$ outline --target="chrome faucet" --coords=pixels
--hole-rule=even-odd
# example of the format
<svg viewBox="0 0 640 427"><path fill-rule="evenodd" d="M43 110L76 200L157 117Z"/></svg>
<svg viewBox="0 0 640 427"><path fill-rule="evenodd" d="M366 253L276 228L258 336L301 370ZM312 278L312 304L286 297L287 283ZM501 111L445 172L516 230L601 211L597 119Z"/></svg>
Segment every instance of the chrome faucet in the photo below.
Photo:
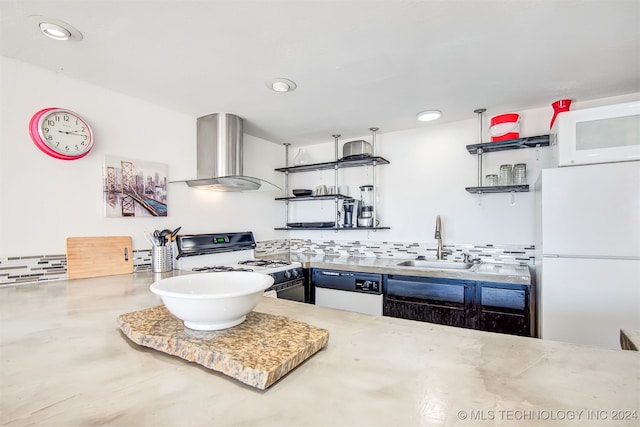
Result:
<svg viewBox="0 0 640 427"><path fill-rule="evenodd" d="M440 215L437 215L435 229L435 234L434 238L437 239L438 243L436 254L437 260L443 260L445 254L451 253L451 251L443 250L442 237L442 232L441 219Z"/></svg>

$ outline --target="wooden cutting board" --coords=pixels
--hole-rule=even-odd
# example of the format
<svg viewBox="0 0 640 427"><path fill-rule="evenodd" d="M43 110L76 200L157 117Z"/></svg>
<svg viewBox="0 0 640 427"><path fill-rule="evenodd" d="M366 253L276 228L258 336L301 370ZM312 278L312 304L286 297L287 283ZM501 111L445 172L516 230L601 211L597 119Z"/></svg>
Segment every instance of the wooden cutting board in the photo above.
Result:
<svg viewBox="0 0 640 427"><path fill-rule="evenodd" d="M71 237L67 238L67 273L69 279L87 278L132 273L133 267L132 240L130 236L110 236L106 237Z"/></svg>

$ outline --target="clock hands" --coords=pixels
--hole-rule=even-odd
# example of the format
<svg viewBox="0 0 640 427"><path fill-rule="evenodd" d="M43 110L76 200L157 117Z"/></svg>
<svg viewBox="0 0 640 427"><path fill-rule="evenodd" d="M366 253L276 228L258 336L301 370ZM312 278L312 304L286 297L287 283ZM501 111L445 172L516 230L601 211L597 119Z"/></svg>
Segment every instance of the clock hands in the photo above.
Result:
<svg viewBox="0 0 640 427"><path fill-rule="evenodd" d="M68 134L80 136L85 136L84 134L78 133L76 133L81 131L66 131L58 130L58 132Z"/></svg>

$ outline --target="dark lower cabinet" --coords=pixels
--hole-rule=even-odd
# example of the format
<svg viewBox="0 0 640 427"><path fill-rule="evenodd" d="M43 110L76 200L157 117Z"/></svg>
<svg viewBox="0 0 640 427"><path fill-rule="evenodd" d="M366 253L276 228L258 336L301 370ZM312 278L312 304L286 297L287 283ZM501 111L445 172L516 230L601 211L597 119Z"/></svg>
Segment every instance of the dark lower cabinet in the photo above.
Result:
<svg viewBox="0 0 640 427"><path fill-rule="evenodd" d="M473 306L475 287L473 282L448 279L387 275L384 285L385 293L383 304L383 315L440 324L469 328L476 328L476 315Z"/></svg>
<svg viewBox="0 0 640 427"><path fill-rule="evenodd" d="M535 312L532 305L532 285L523 285L436 278L390 275L385 275L383 281L384 294L383 305L383 315L387 316L501 333L528 336L536 336L535 327Z"/></svg>
<svg viewBox="0 0 640 427"><path fill-rule="evenodd" d="M535 322L532 309L530 286L513 284L507 284L488 282L476 282L479 317L478 329L488 331L527 336L536 336L534 328Z"/></svg>
<svg viewBox="0 0 640 427"><path fill-rule="evenodd" d="M461 327L468 327L467 313L464 307L452 305L432 303L421 301L412 301L411 299L395 298L391 297L385 299L383 307L383 315L400 318Z"/></svg>
<svg viewBox="0 0 640 427"><path fill-rule="evenodd" d="M531 336L529 322L526 315L518 314L511 314L498 311L492 311L484 308L479 317L479 330L525 336Z"/></svg>
<svg viewBox="0 0 640 427"><path fill-rule="evenodd" d="M305 291L304 293L305 297L305 303L311 304L315 304L315 290L312 282L311 275L311 268L303 268L304 287Z"/></svg>

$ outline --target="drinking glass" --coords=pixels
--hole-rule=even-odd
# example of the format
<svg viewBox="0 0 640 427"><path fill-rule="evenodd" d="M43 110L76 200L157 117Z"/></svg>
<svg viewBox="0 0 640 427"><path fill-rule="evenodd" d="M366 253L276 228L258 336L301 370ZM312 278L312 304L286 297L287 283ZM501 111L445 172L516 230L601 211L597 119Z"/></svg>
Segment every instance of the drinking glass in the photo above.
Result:
<svg viewBox="0 0 640 427"><path fill-rule="evenodd" d="M316 187L314 194L314 196L320 196L327 195L327 187L324 185L320 185Z"/></svg>
<svg viewBox="0 0 640 427"><path fill-rule="evenodd" d="M485 178L485 185L488 186L497 186L498 184L498 175L496 174L487 174Z"/></svg>
<svg viewBox="0 0 640 427"><path fill-rule="evenodd" d="M519 164L515 164L513 168L513 184L516 185L526 185L526 164L520 163Z"/></svg>
<svg viewBox="0 0 640 427"><path fill-rule="evenodd" d="M513 180L512 177L513 176L512 169L512 165L508 164L504 164L500 166L499 179L499 185L504 186L512 185Z"/></svg>

